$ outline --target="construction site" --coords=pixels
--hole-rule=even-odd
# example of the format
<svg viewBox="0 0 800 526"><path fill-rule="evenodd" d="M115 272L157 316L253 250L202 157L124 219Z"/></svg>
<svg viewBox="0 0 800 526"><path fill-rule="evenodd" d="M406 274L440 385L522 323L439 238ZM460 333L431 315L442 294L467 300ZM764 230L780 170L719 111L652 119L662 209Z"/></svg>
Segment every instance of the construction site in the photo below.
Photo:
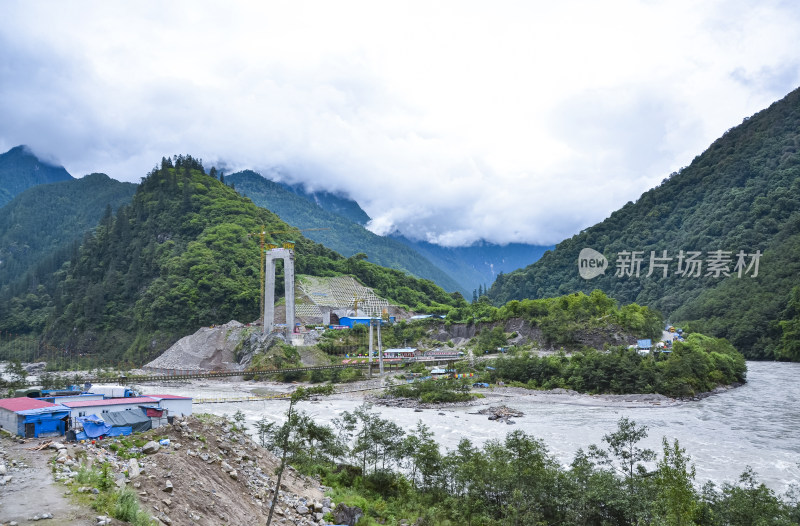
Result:
<svg viewBox="0 0 800 526"><path fill-rule="evenodd" d="M316 345L323 330L352 327L356 324L374 325L408 317L408 313L379 296L370 288L364 286L351 276L320 277L305 275L295 276L294 243L286 242L280 247L267 243L261 251L262 263L262 277L261 320L244 324L233 320L220 326L202 328L178 341L160 356L143 367L146 371L162 373L174 371L242 371L250 365L253 356L267 351L277 338L301 349L301 363L307 366L319 365L310 352L302 352L302 348ZM283 266L284 298L275 299L277 266L280 261ZM374 348L370 329L369 349ZM381 349L379 329L376 348Z"/></svg>

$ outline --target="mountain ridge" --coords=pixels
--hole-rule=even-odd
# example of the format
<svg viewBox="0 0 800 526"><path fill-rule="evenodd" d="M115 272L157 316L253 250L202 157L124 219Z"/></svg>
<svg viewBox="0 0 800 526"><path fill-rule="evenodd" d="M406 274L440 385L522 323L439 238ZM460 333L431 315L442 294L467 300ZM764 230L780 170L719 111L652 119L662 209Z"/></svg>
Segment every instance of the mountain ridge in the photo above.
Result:
<svg viewBox="0 0 800 526"><path fill-rule="evenodd" d="M225 184L232 184L239 193L249 198L257 205L274 212L285 221L302 229L309 229L303 234L308 238L323 244L347 257L360 253L366 253L369 261L383 266L404 271L425 279L430 279L450 292L458 290L463 296L467 291L443 271L412 249L392 239L376 235L352 220L324 208L313 201L314 193L288 191L285 184L274 182L251 170L247 170L225 176ZM336 200L326 199L329 206Z"/></svg>
<svg viewBox="0 0 800 526"><path fill-rule="evenodd" d="M428 280L418 279L400 271L383 268L363 260L358 254L347 259L327 247L309 240L270 211L259 207L207 173L200 162L188 155L165 159L141 181L130 204L120 207L114 215L108 207L97 225L71 253L67 262L12 291L6 288L0 291L0 332L40 336L37 347L12 347L12 351L28 353L53 348L76 363L92 359L92 363L141 365L159 354L177 340L201 327L237 319L246 322L259 319L260 266L258 231L267 228L267 240L278 244L292 240L294 244L296 273L323 276L351 275L391 302L422 312L467 304L459 294L449 294ZM282 295L282 269L277 278L277 295Z"/></svg>
<svg viewBox="0 0 800 526"><path fill-rule="evenodd" d="M550 297L598 288L621 302L635 302L657 308L675 321L690 322L711 334L728 338L750 358L790 358L800 360L800 352L785 354L784 333L775 327L789 320L791 291L800 285L800 261L780 255L784 252L796 253L800 240L794 236L800 229L800 88L724 133L686 167L670 175L661 184L611 214L607 219L565 240L532 265L500 277L491 288L488 296L497 305L514 299ZM730 254L729 272L734 270L738 251L763 254L760 273L756 278L708 275L705 265L699 278L675 275L681 254L700 250L704 261L719 250ZM604 255L610 271L589 280L581 279L578 270L579 253L588 247ZM642 275L619 275L619 255L642 252ZM665 277L661 270L647 277L650 255L662 256L666 250L671 272ZM779 300L752 302L753 283L765 294L777 295Z"/></svg>
<svg viewBox="0 0 800 526"><path fill-rule="evenodd" d="M458 283L456 288L466 297L480 287L485 289L501 273L511 271L534 262L546 251L554 247L515 243L501 245L482 240L465 247L446 247L411 239L398 232L384 236L369 233L366 237L373 241L378 237L382 249L389 247L401 252L409 248ZM250 170L226 176L226 181L235 181L239 173L246 172L256 174L275 185L280 186L326 211L355 223L365 229L371 218L356 201L345 195L319 191L307 191L303 183L288 184L276 181ZM435 278L436 274L428 270L420 273L410 269L407 262L404 269L429 279L433 279L447 290L456 290L451 282ZM364 251L340 241L334 248L345 255ZM300 218L286 212L277 214L292 224L300 226ZM325 234L309 232L308 237L325 244ZM262 199L261 203L271 209L281 205L273 201L268 203ZM306 217L302 226L320 226ZM384 256L375 261L382 264L390 260ZM352 230L354 236L363 237ZM388 239L398 241L398 245Z"/></svg>
<svg viewBox="0 0 800 526"><path fill-rule="evenodd" d="M73 243L79 241L96 226L109 206L111 212L130 202L136 188L136 184L119 182L104 174L94 173L80 178L33 186L21 192L0 209L0 288L31 272L35 275L41 272L40 263L44 260L48 261L48 267L60 266L68 257L64 250Z"/></svg>
<svg viewBox="0 0 800 526"><path fill-rule="evenodd" d="M17 195L28 188L41 184L70 180L74 178L63 167L42 161L26 145L19 145L0 155L0 208Z"/></svg>

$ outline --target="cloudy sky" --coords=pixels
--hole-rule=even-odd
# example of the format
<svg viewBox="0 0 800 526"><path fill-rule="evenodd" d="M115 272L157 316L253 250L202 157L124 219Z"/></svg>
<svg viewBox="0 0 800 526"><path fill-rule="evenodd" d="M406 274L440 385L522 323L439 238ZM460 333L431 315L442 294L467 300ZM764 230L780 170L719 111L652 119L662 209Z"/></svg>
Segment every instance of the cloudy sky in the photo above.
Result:
<svg viewBox="0 0 800 526"><path fill-rule="evenodd" d="M137 182L163 157L184 152L231 171L244 168L281 173L286 180L349 194L374 218L372 229L380 233L397 228L407 235L451 246L480 240L553 244L602 219L692 160L723 132L800 85L800 7L796 2L671 0L471 2L296 1L288 2L80 2L11 0L0 7L0 152L22 143L65 166L75 177L101 171L116 179Z"/></svg>

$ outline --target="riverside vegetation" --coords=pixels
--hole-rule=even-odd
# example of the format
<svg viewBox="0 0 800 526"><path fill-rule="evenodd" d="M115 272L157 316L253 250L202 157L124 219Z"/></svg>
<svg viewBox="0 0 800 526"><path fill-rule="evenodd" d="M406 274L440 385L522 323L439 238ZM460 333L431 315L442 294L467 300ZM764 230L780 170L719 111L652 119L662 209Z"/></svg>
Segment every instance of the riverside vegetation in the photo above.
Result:
<svg viewBox="0 0 800 526"><path fill-rule="evenodd" d="M594 525L625 525L642 524L736 526L797 524L800 519L800 492L795 486L781 497L759 482L755 473L747 467L737 482L696 487L695 470L690 458L678 442L663 438L661 455L640 445L648 430L625 417L619 420L617 428L603 437L603 444L577 451L570 466L560 466L541 440L518 430L508 434L504 440L491 440L479 447L464 438L455 449L442 453L429 428L420 421L412 432L406 434L396 423L382 418L366 404L351 412L346 411L329 426L317 424L311 416L299 410L280 428L264 419L257 423L256 436L263 445L306 474L319 475L330 488L333 500L361 508L364 513L358 525L400 524L403 519L422 525L499 525L503 524Z"/></svg>
<svg viewBox="0 0 800 526"><path fill-rule="evenodd" d="M601 394L657 393L672 397L691 397L711 391L719 386L743 383L746 377L746 364L743 356L726 341L694 333L683 342L675 342L671 353L657 353L645 355L624 347L615 347L604 353L591 349L574 353L569 357L563 353L542 357L522 353L506 358L499 358L490 362L492 369L483 374L482 379L489 382L495 382L500 379L510 381L510 385L544 389L565 388L584 393Z"/></svg>
<svg viewBox="0 0 800 526"><path fill-rule="evenodd" d="M447 311L444 329L458 322L482 325L476 335L464 348L478 355L506 347L512 334L504 332L503 323L512 320L523 320L541 332L543 346L562 345L573 351L568 355L563 352L541 357L531 354L531 344L512 348L511 355L471 365L466 361L455 365L456 372L476 374L472 381L496 383L500 379L520 386L537 389L567 388L586 393L657 393L673 397L692 397L719 387L746 381L746 364L743 356L726 340L690 333L684 342L675 342L671 353L640 354L626 346L612 345L600 350L580 345L578 338L583 333L597 331L606 334L633 334L654 339L661 335L662 320L659 314L651 309L633 304L621 306L598 289L589 294L578 293L556 298L513 301L498 309L483 299ZM384 328L382 333L386 347L399 347L408 342L419 342L428 347L443 343L429 338L429 332L438 330L441 321L431 319L410 323L403 322ZM320 349L332 355L367 352L367 327L357 326L352 329L325 333L319 345ZM421 399L424 391L435 388L414 386L395 389L394 396ZM318 371L308 378L313 381L339 381L342 373ZM452 388L447 401L456 401L460 388ZM429 392L427 401L444 401L441 395ZM345 380L359 379L355 375Z"/></svg>

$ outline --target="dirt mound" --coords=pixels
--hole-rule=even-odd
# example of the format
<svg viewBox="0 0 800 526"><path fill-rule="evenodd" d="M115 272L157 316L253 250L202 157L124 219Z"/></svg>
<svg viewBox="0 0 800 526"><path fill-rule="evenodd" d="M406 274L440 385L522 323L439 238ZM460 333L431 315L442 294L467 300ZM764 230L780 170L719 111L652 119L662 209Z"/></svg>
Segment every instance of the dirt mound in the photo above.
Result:
<svg viewBox="0 0 800 526"><path fill-rule="evenodd" d="M274 474L279 462L273 455L256 444L244 433L223 420L212 417L207 419L187 418L167 427L151 431L155 436L169 439L169 445L160 447L157 452L139 460L141 475L129 482L139 493L143 508L159 519L165 514L172 525L193 524L236 524L265 523L277 478ZM319 482L300 475L290 467L284 474L279 503L280 515L285 520L297 514L296 509L301 505L313 510L313 504L324 501Z"/></svg>
<svg viewBox="0 0 800 526"><path fill-rule="evenodd" d="M258 327L246 326L236 321L232 321L224 325L212 327L203 327L193 334L182 338L157 358L143 367L146 371L153 372L172 370L205 371L223 370L234 371L243 370L244 366L239 364L239 355L243 346L243 342L253 336L257 336L260 332Z"/></svg>

